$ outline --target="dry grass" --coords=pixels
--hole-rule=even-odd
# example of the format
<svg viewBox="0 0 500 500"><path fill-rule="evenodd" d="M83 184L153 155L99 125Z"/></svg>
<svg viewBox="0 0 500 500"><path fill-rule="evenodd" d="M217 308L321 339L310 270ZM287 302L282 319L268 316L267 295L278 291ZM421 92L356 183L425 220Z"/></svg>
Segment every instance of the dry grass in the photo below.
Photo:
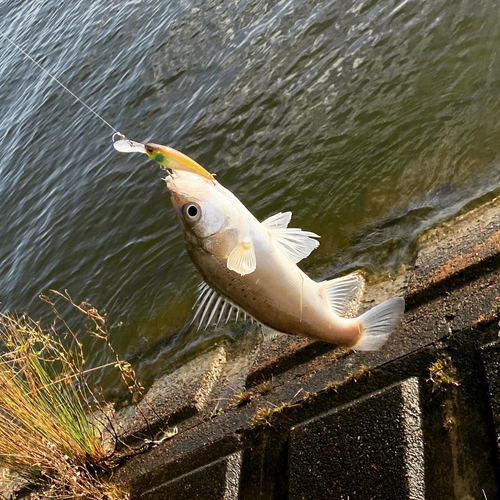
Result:
<svg viewBox="0 0 500 500"><path fill-rule="evenodd" d="M17 317L0 313L0 465L19 475L29 483L40 487L43 493L35 493L34 498L83 499L123 499L127 496L114 486L98 478L98 473L110 467L113 461L113 447L105 446L102 432L104 428L116 439L102 406L87 383L85 366L82 345L47 297L43 297L52 307L64 331L60 334L55 325L45 331L39 323L25 316ZM108 341L105 319L91 309L75 305L69 296L64 296L91 320L93 334ZM125 378L130 368L118 360L112 363L119 368Z"/></svg>
<svg viewBox="0 0 500 500"><path fill-rule="evenodd" d="M343 380L339 381L328 381L324 389L328 392L337 392L341 386L349 382L356 382L365 376L369 375L374 370L371 366L361 365L358 369L350 372Z"/></svg>

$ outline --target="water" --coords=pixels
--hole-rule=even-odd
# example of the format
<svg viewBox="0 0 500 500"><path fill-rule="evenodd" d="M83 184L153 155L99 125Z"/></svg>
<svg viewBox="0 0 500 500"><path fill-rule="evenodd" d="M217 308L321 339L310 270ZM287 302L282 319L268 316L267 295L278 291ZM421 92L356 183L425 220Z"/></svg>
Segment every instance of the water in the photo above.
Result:
<svg viewBox="0 0 500 500"><path fill-rule="evenodd" d="M323 279L360 267L370 274L389 273L413 259L413 242L424 230L499 191L500 121L500 6L494 0L435 2L377 0L346 1L284 0L278 2L213 0L71 2L10 0L0 5L0 28L131 140L165 143L187 153L212 172L261 219L282 210L294 211L293 225L321 234L321 246L303 264L312 278ZM132 360L141 378L147 382L216 342L239 345L243 328L201 332L185 327L200 278L188 258L159 167L144 155L122 155L111 149L111 131L4 40L0 42L0 146L0 298L2 310L28 311L34 318L48 315L37 295L52 288L69 290L75 300L87 300L108 312L111 323L124 323L113 331L113 342L122 356ZM85 340L91 367L107 361L106 356L93 340ZM112 397L120 395L115 375L105 372L97 380Z"/></svg>

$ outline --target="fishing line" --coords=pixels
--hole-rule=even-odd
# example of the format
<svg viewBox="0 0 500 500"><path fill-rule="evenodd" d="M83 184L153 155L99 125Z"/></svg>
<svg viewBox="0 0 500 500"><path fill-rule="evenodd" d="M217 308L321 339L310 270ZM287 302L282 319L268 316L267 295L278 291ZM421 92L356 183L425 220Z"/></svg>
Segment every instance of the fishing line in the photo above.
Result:
<svg viewBox="0 0 500 500"><path fill-rule="evenodd" d="M48 75L65 90L70 94L86 108L98 118L111 129L116 133L113 136L113 141L115 141L115 136L118 135L122 139L126 139L124 135L121 133L108 122L89 106L66 86L47 70L25 51L12 40L1 31L0 30L0 35L23 54L26 57Z"/></svg>

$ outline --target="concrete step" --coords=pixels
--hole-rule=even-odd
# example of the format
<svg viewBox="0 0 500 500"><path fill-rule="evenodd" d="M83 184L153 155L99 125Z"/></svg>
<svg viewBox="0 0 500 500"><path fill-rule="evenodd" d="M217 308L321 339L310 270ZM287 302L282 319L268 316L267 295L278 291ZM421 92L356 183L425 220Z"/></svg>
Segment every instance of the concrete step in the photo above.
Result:
<svg viewBox="0 0 500 500"><path fill-rule="evenodd" d="M424 450L418 378L413 377L336 409L291 429L289 460L289 500L295 500L343 498L402 499L425 500Z"/></svg>

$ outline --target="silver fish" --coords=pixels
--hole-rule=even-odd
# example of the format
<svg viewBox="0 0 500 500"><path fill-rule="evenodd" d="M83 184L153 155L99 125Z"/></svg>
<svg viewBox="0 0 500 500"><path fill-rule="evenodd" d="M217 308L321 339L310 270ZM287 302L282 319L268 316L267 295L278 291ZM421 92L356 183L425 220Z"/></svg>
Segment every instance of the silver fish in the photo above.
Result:
<svg viewBox="0 0 500 500"><path fill-rule="evenodd" d="M339 278L318 283L309 278L296 264L319 246L316 234L296 228L288 228L292 212L279 213L261 222L228 190L219 183L191 172L175 170L165 179L175 208L183 226L188 253L204 279L196 305L195 318L200 325L218 324L242 313L262 324L281 332L313 338L360 350L377 350L400 322L404 313L404 299L400 297L391 299L373 308L357 318L342 317L355 307L363 291L364 280L358 272Z"/></svg>

